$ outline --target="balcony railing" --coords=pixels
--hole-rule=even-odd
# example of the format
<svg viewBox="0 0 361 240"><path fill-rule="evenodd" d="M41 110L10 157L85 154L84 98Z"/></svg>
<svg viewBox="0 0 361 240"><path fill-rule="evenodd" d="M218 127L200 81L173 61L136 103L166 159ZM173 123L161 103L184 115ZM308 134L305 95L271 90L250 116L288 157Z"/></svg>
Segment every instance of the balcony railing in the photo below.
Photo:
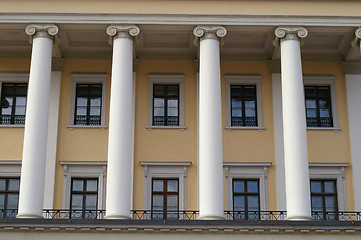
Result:
<svg viewBox="0 0 361 240"><path fill-rule="evenodd" d="M199 217L199 211L193 210L181 211L169 211L165 212L163 211L141 210L131 210L130 215L132 219L137 220L166 219L173 220L197 220ZM287 216L286 211L224 211L224 217L226 221L250 221L254 220L269 221L279 221L286 220ZM104 219L105 215L105 210L77 210L55 209L45 209L42 216L46 219ZM361 221L361 212L319 212L313 211L312 216L314 221ZM7 209L6 211L0 208L0 218L15 218L18 212L18 209Z"/></svg>
<svg viewBox="0 0 361 240"><path fill-rule="evenodd" d="M258 123L257 117L232 117L231 120L231 126L238 127L257 127Z"/></svg>
<svg viewBox="0 0 361 240"><path fill-rule="evenodd" d="M87 115L89 116L81 115L76 115L75 120L75 125L101 125L101 116L99 115Z"/></svg>
<svg viewBox="0 0 361 240"><path fill-rule="evenodd" d="M307 117L307 127L332 127L333 125L333 118L331 117L318 117L320 118L314 117Z"/></svg>
<svg viewBox="0 0 361 240"><path fill-rule="evenodd" d="M25 123L25 115L0 115L0 124L9 125L24 125Z"/></svg>

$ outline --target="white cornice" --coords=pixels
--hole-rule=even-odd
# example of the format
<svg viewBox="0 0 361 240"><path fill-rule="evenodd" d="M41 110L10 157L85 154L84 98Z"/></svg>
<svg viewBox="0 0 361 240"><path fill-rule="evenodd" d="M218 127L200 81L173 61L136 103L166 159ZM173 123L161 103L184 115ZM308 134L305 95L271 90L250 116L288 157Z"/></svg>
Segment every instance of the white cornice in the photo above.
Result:
<svg viewBox="0 0 361 240"><path fill-rule="evenodd" d="M260 25L265 26L273 26L284 25L293 26L297 25L308 26L351 26L358 27L361 23L361 16L314 16L300 15L296 16L292 15L220 15L198 14L125 14L103 13L25 13L9 12L0 14L0 23L47 23L51 22L56 24L63 23L99 24L165 24L172 25L176 24L195 25L201 24L224 25L236 25L245 26L249 25L254 26Z"/></svg>

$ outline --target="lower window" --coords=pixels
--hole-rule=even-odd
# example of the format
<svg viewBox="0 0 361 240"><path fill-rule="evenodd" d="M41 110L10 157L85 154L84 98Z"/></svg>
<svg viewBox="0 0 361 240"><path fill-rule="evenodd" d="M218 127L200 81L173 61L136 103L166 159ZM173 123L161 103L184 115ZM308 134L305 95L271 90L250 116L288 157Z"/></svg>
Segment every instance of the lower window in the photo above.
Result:
<svg viewBox="0 0 361 240"><path fill-rule="evenodd" d="M0 218L15 218L17 214L18 210L19 188L20 182L19 178L0 178Z"/></svg>
<svg viewBox="0 0 361 240"><path fill-rule="evenodd" d="M233 209L234 219L249 220L256 219L260 219L260 201L259 180L257 179L233 179L232 190L233 188Z"/></svg>
<svg viewBox="0 0 361 240"><path fill-rule="evenodd" d="M178 212L179 208L179 188L178 179L152 179L152 219L179 219L179 214Z"/></svg>
<svg viewBox="0 0 361 240"><path fill-rule="evenodd" d="M314 219L319 220L338 220L338 209L336 180L310 180L311 188L311 200L312 214Z"/></svg>
<svg viewBox="0 0 361 240"><path fill-rule="evenodd" d="M83 179L73 178L71 185L71 199L70 206L71 218L89 218L93 219L97 218L98 193L98 179Z"/></svg>

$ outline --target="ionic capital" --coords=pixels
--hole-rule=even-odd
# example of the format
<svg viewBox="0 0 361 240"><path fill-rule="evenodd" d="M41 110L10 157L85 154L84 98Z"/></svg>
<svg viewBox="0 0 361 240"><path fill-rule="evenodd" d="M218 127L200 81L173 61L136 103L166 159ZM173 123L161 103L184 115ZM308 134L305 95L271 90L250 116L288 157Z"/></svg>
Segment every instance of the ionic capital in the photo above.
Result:
<svg viewBox="0 0 361 240"><path fill-rule="evenodd" d="M212 26L204 25L202 26L198 26L194 28L193 33L195 36L196 37L194 42L196 46L199 42L205 39L214 39L222 43L223 37L226 35L227 31L225 27L221 26Z"/></svg>
<svg viewBox="0 0 361 240"><path fill-rule="evenodd" d="M277 45L281 42L289 40L295 40L300 41L308 35L308 33L307 29L303 27L291 26L279 26L281 27L277 27L275 30L276 39L274 40L274 44Z"/></svg>
<svg viewBox="0 0 361 240"><path fill-rule="evenodd" d="M361 52L361 27L360 27L356 29L355 34L355 38L351 43L352 47L356 47L354 48L360 47L360 54Z"/></svg>
<svg viewBox="0 0 361 240"><path fill-rule="evenodd" d="M133 40L133 38L137 36L140 32L140 28L135 25L111 25L107 27L106 32L110 37L110 43L112 43L115 39L120 38L127 38Z"/></svg>
<svg viewBox="0 0 361 240"><path fill-rule="evenodd" d="M55 43L59 42L60 39L57 36L59 29L55 24L29 24L25 29L26 35L27 33L30 37L30 43L32 43L33 39L38 38L48 38L52 40L54 40Z"/></svg>

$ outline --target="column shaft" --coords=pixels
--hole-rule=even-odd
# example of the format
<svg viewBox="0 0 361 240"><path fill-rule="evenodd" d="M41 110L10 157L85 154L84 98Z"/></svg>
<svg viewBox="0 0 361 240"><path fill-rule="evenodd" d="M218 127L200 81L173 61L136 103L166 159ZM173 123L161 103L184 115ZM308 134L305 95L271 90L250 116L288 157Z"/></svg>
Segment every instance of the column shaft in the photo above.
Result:
<svg viewBox="0 0 361 240"><path fill-rule="evenodd" d="M106 218L111 219L119 219L130 218L132 194L133 161L132 156L133 122L133 78L132 74L133 64L133 40L125 37L116 37L113 42L113 57L112 68L111 91L110 107L109 130L108 155L107 185L106 208Z"/></svg>
<svg viewBox="0 0 361 240"><path fill-rule="evenodd" d="M199 219L224 219L223 180L222 123L221 98L220 65L219 40L210 38L200 40L200 70L199 93L199 159L198 163L199 199Z"/></svg>
<svg viewBox="0 0 361 240"><path fill-rule="evenodd" d="M42 217L43 200L44 192L45 168L47 145L48 118L49 104L50 81L51 77L52 39L44 37L38 37L33 39L33 44L30 73L28 88L25 127L22 164L19 199L19 212L17 217L22 218L27 218Z"/></svg>
<svg viewBox="0 0 361 240"><path fill-rule="evenodd" d="M286 187L287 217L290 220L306 220L311 218L310 189L308 162L307 137L304 93L300 47L300 43L299 39L286 39L281 42L281 60L282 82L282 96L283 118L284 144L285 172Z"/></svg>

